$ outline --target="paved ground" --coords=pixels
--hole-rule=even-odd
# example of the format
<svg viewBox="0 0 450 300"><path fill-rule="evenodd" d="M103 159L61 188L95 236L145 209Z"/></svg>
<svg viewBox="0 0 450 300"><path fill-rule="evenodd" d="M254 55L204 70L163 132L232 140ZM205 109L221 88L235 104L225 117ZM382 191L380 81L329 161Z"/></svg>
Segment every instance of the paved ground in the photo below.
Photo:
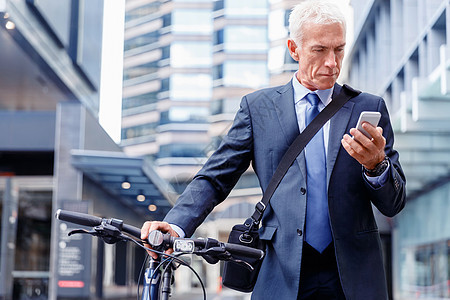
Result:
<svg viewBox="0 0 450 300"><path fill-rule="evenodd" d="M245 293L241 293L226 289L218 293L208 292L207 290L207 300L249 300L250 298L250 294ZM176 294L175 294L169 299L174 300L204 300L203 295L201 291L191 293L182 295L180 293Z"/></svg>

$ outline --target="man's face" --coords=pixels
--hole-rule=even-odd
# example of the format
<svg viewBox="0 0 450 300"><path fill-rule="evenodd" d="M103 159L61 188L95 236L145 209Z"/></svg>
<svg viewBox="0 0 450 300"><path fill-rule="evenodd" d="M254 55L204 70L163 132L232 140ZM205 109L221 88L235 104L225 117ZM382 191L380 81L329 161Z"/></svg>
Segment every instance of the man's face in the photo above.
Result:
<svg viewBox="0 0 450 300"><path fill-rule="evenodd" d="M294 60L298 61L299 65L299 70L297 74L297 78L302 85L311 90L322 90L331 88L335 83L340 73L344 55L345 39L344 27L338 23L322 25L312 23L305 26L305 28L301 45L297 45L291 40L288 41L288 46L290 53Z"/></svg>

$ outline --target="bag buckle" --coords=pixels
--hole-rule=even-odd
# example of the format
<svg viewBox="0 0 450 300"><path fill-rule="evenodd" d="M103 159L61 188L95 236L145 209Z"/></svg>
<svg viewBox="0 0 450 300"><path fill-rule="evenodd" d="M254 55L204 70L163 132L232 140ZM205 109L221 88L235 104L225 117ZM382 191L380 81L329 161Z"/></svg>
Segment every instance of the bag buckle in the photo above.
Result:
<svg viewBox="0 0 450 300"><path fill-rule="evenodd" d="M255 209L261 214L263 214L266 208L266 205L262 202L260 201L256 204Z"/></svg>
<svg viewBox="0 0 450 300"><path fill-rule="evenodd" d="M251 217L245 220L247 221L244 222L244 226L245 226L249 229L247 230L251 230L252 227L257 227L259 223L260 222L256 220Z"/></svg>

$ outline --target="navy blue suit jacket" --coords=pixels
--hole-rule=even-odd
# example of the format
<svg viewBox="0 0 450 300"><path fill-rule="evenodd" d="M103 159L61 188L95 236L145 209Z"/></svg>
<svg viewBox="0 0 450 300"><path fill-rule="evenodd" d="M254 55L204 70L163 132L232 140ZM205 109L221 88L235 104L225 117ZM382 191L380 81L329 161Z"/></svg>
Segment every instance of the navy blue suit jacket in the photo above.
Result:
<svg viewBox="0 0 450 300"><path fill-rule="evenodd" d="M385 103L382 98L362 92L347 102L331 120L327 159L327 177L329 212L336 256L342 287L347 299L388 299L379 234L372 210L372 203L386 216L395 216L405 205L405 179L398 160L398 154L393 148L394 137ZM190 236L216 205L226 198L243 172L252 164L264 192L282 157L299 132L294 103L292 82L282 86L265 89L244 96L231 129L219 147L178 200L176 204L166 217L165 221L178 225ZM296 299L301 280L300 276L303 236L297 234L298 229L303 230L305 222L306 200L306 169L303 151L288 171L273 196L264 214L260 231L261 238L267 242L265 258L252 296L256 299ZM382 115L380 122L386 142L385 152L390 162L388 182L376 190L368 183L363 175L362 166L344 150L339 140L356 124L361 111L379 111ZM334 94L340 93L341 85L335 84Z"/></svg>

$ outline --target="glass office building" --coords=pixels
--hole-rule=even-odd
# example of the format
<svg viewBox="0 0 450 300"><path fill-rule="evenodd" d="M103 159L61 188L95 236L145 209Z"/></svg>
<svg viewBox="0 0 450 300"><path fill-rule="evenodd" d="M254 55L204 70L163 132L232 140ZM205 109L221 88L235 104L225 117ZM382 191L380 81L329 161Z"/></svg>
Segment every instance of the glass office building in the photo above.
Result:
<svg viewBox="0 0 450 300"><path fill-rule="evenodd" d="M355 42L349 53L351 64L349 72L350 83L357 88L383 96L387 103L395 133L395 146L400 154L400 158L407 180L407 203L405 209L391 221L392 229L393 299L450 299L450 293L450 100L449 61L450 55L450 5L448 1L434 0L383 0L370 1L352 0L355 16Z"/></svg>
<svg viewBox="0 0 450 300"><path fill-rule="evenodd" d="M268 86L270 75L267 67L268 39L268 1L207 0L139 1L127 0L126 6L123 105L121 146L128 155L149 157L153 160L159 174L173 185L177 192L181 192L220 142L223 135L228 131L242 96L259 88ZM244 175L237 188L240 201L243 195L249 196L249 201L261 193L256 178L251 170Z"/></svg>
<svg viewBox="0 0 450 300"><path fill-rule="evenodd" d="M125 152L134 156L143 156L152 159L156 166L159 174L173 184L178 192L183 190L187 182L204 162L209 142L208 133L209 126L208 122L209 108L212 92L212 18L212 1L136 1L128 0L126 4L123 104L122 125L122 146Z"/></svg>

